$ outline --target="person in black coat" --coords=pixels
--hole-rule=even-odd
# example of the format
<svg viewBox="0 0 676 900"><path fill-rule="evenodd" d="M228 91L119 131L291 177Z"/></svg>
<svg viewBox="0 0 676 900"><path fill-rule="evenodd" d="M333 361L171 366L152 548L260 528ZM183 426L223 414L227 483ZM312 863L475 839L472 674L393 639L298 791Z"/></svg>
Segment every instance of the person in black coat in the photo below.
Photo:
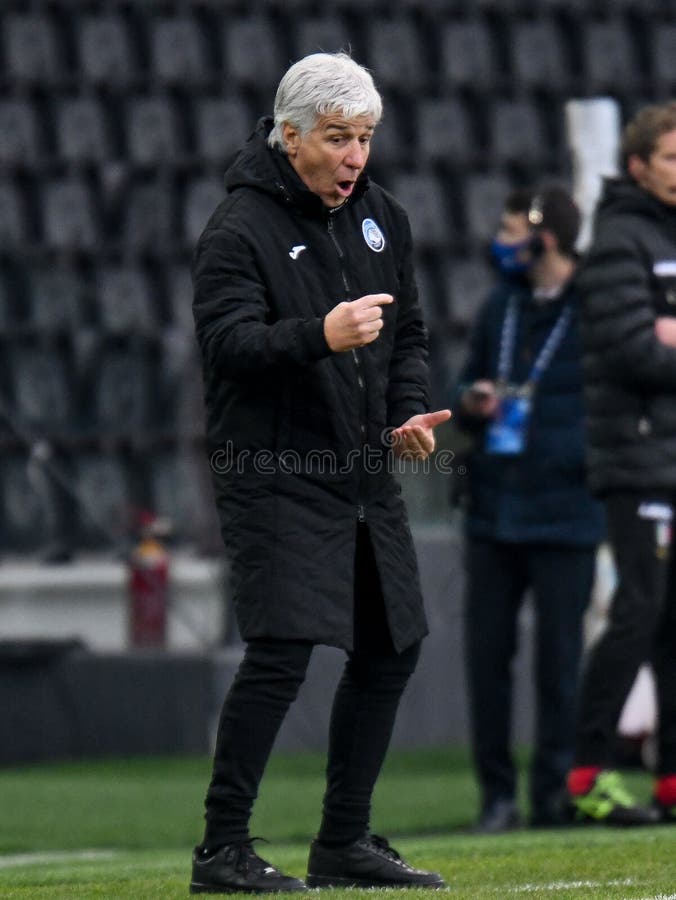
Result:
<svg viewBox="0 0 676 900"><path fill-rule="evenodd" d="M595 566L595 551L602 534L602 512L586 486L582 392L574 247L580 216L569 193L552 184L538 191L518 190L507 198L492 253L503 276L481 309L471 335L468 356L460 375L455 420L473 439L467 464L465 508L466 558L465 645L473 753L481 794L480 832L499 832L519 825L516 771L510 747L512 704L512 668L517 646L518 617L526 592L532 590L536 614L534 631L536 724L530 783L530 822L535 826L558 825L565 815L565 778L572 760L575 698L582 641L582 617L590 598Z"/></svg>
<svg viewBox="0 0 676 900"><path fill-rule="evenodd" d="M193 262L195 332L203 355L208 439L224 542L231 562L233 598L246 652L221 713L211 784L206 797L206 832L194 853L191 891L289 891L307 889L303 881L285 876L254 854L248 829L252 805L278 729L305 676L314 644L343 647L348 657L332 710L323 819L308 862L308 885L443 885L439 875L409 868L385 840L368 833L371 794L388 745L400 696L415 666L426 625L413 544L392 463L395 455L425 458L434 448L433 427L451 416L449 410L428 413L427 339L413 277L411 235L404 208L364 174L373 132L381 116L381 101L369 73L344 54L314 54L292 65L278 85L274 120L264 118L226 173L227 196L214 213L199 240Z"/></svg>
<svg viewBox="0 0 676 900"><path fill-rule="evenodd" d="M676 490L676 102L643 108L625 129L622 150L624 175L606 181L596 213L594 236L579 279L583 308L585 394L588 413L589 468L591 485L604 501L618 584L611 603L608 626L590 656L581 687L575 763L567 781L577 818L625 824L645 824L660 819L676 822L676 567L672 535ZM612 769L614 739L620 714L640 665L651 661L656 679L659 712L658 765L653 809L644 809L635 802Z"/></svg>

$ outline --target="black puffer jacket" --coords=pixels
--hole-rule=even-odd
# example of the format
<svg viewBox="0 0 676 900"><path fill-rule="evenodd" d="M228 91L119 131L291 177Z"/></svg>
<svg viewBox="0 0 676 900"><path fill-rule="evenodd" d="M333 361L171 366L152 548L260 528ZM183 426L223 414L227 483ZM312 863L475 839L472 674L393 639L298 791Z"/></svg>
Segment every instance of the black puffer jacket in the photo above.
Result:
<svg viewBox="0 0 676 900"><path fill-rule="evenodd" d="M676 316L676 208L667 207L629 179L607 180L596 216L595 232L591 248L579 272L578 287L583 299L583 327L585 398L587 411L588 459L591 487L600 493L612 490L676 488L676 350L658 341L653 330L656 316Z"/></svg>
<svg viewBox="0 0 676 900"><path fill-rule="evenodd" d="M362 177L348 203L331 214L298 177L284 156L265 145L271 122L264 119L226 174L228 195L210 219L196 249L193 266L195 327L203 355L208 430L223 537L229 552L239 627L245 639L262 636L306 640L352 648L354 551L358 514L361 509L370 528L394 644L402 650L427 632L414 551L404 507L383 436L386 429L428 409L427 345L413 278L410 229L403 208L383 190ZM396 302L384 308L384 326L376 342L354 352L332 354L323 336L323 317L340 301L378 292L393 293Z"/></svg>

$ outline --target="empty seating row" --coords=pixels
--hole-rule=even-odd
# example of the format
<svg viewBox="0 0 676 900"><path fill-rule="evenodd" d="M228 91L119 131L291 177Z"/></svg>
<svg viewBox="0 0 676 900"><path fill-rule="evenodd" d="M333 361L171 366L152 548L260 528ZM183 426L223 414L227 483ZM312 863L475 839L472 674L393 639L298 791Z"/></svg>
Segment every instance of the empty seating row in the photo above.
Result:
<svg viewBox="0 0 676 900"><path fill-rule="evenodd" d="M222 82L244 88L272 90L290 61L315 50L349 49L374 70L381 86L416 92L438 82L489 91L506 82L558 92L634 89L643 78L650 78L656 87L673 87L676 23L654 19L640 29L619 14L610 19L571 18L564 28L555 16L510 20L506 27L496 27L484 16L442 19L439 27L423 32L420 22L405 9L357 20L333 13L314 17L294 16L292 9L281 10L282 18L267 13L212 15L196 8L192 14L154 15L89 14L74 18L72 37L65 20L45 14L11 12L4 17L4 51L6 76L19 84L55 84L73 77L121 91L149 79L163 85L191 90ZM73 41L73 66L65 48ZM651 51L645 54L640 39Z"/></svg>
<svg viewBox="0 0 676 900"><path fill-rule="evenodd" d="M152 452L152 456L133 455L116 452L86 451L75 454L50 453L43 443L5 454L0 472L0 543L4 551L34 551L58 543L65 551L84 548L104 550L121 555L129 550L135 518L139 510L150 509L170 520L173 540L191 544L213 545L218 532L210 492L208 460L203 449L185 445Z"/></svg>
<svg viewBox="0 0 676 900"><path fill-rule="evenodd" d="M46 111L28 98L0 100L0 164L18 171L65 167L115 165L144 171L168 164L180 168L193 168L205 164L222 170L256 125L255 110L240 98L207 96L185 105L163 95L135 97L113 104L88 94L55 99ZM424 97L412 104L385 95L385 115L373 146L374 159L389 163L405 161L412 148L423 165L429 162L460 166L478 163L479 157L498 165L518 160L537 163L552 153L550 148L557 145L550 132L564 119L562 101L543 103L528 98L514 99L495 98L478 105L455 95L439 97Z"/></svg>

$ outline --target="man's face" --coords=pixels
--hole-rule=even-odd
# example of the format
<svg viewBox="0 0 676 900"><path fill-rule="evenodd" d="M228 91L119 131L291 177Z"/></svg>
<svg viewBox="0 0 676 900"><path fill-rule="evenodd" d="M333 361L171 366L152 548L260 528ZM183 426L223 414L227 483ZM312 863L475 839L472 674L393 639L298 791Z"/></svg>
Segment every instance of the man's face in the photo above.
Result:
<svg viewBox="0 0 676 900"><path fill-rule="evenodd" d="M654 150L646 162L636 155L631 156L628 162L629 172L638 184L665 204L676 206L676 129L661 135L658 139Z"/></svg>
<svg viewBox="0 0 676 900"><path fill-rule="evenodd" d="M515 213L504 211L501 216L500 225L496 234L496 238L501 244L510 245L516 245L525 242L530 237L531 229L526 213L519 212Z"/></svg>
<svg viewBox="0 0 676 900"><path fill-rule="evenodd" d="M339 113L331 113L317 118L314 128L303 137L297 129L287 123L282 132L289 160L306 186L321 198L325 206L332 208L339 206L352 194L357 179L364 168L369 155L370 142L376 125L370 115L347 119Z"/></svg>

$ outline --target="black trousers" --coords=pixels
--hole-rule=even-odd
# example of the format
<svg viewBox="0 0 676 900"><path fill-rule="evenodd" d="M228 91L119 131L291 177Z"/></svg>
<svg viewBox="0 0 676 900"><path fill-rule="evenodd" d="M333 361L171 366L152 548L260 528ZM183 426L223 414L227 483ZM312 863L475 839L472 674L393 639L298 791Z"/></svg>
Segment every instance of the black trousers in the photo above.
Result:
<svg viewBox="0 0 676 900"><path fill-rule="evenodd" d="M359 524L355 564L354 649L348 656L334 699L330 722L326 788L319 839L327 843L348 843L359 838L368 828L372 793L389 744L400 698L419 657L419 642L400 653L395 652L389 632L381 588L367 527ZM219 723L212 778L206 797L206 827L203 846L212 847L246 839L254 800L278 730L304 679L314 645L308 642L267 639L249 642L237 674L224 703ZM293 798L289 796L289 808L293 810Z"/></svg>
<svg viewBox="0 0 676 900"><path fill-rule="evenodd" d="M515 544L468 538L466 550L467 582L465 609L465 656L474 761L484 806L498 799L515 799L516 772L510 744L513 698L512 664L517 651L518 614L528 588L532 589L536 613L534 652L536 711L534 750L530 774L531 811L535 818L549 816L562 789L573 757L576 687L582 644L582 617L590 597L595 567L595 549L537 544Z"/></svg>
<svg viewBox="0 0 676 900"><path fill-rule="evenodd" d="M672 530L669 515L676 505L676 492L624 493L610 494L605 501L609 536L617 572L618 584L612 600L607 629L591 650L585 666L581 685L575 761L578 766L612 764L612 752L618 721L625 701L641 664L651 662L654 670L659 710L658 765L660 774L676 774L676 562L672 547Z"/></svg>

